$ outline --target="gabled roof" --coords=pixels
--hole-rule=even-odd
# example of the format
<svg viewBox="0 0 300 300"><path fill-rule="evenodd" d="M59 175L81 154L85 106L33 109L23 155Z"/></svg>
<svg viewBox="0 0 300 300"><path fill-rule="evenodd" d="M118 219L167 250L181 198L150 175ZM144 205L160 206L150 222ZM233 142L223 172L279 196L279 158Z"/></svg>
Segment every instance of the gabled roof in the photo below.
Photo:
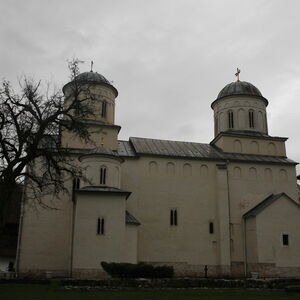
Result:
<svg viewBox="0 0 300 300"><path fill-rule="evenodd" d="M224 161L230 160L234 161L247 162L270 163L281 164L289 164L294 165L298 163L285 157L280 156L260 155L233 153L224 152L214 146L209 144L190 142L177 141L142 138L132 137L127 141L119 141L118 150L119 155L123 157L135 157L143 155L156 156L164 156L178 158L203 159L207 160Z"/></svg>
<svg viewBox="0 0 300 300"><path fill-rule="evenodd" d="M283 196L284 196L291 201L299 208L300 208L300 205L297 203L285 193L283 192L284 193L274 194L276 195L272 194L270 195L265 199L257 205L251 209L243 215L243 218L247 218L256 216L258 214L267 207L277 200Z"/></svg>
<svg viewBox="0 0 300 300"><path fill-rule="evenodd" d="M141 223L131 214L126 210L126 217L125 215L126 224L141 225Z"/></svg>

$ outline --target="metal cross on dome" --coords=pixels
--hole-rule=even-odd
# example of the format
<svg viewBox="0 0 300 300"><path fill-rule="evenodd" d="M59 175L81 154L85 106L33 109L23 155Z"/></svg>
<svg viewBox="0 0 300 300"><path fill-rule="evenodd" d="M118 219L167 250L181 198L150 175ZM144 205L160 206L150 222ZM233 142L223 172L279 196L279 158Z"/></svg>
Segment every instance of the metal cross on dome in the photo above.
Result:
<svg viewBox="0 0 300 300"><path fill-rule="evenodd" d="M241 81L239 79L239 75L241 71L239 70L241 69L237 68L237 72L235 74L236 78L237 76L237 81Z"/></svg>
<svg viewBox="0 0 300 300"><path fill-rule="evenodd" d="M92 60L91 63L91 71L89 72L93 72L93 66L94 62Z"/></svg>

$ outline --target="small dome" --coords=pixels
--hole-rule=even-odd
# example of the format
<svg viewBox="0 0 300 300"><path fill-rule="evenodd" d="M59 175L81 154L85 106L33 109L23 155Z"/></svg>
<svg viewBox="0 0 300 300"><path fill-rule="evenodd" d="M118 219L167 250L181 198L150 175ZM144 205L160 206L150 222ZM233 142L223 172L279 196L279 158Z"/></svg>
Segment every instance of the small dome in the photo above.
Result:
<svg viewBox="0 0 300 300"><path fill-rule="evenodd" d="M255 86L248 82L244 81L237 81L226 85L220 92L217 97L217 99L218 99L233 95L244 95L255 96L264 98L258 88L255 87Z"/></svg>
<svg viewBox="0 0 300 300"><path fill-rule="evenodd" d="M76 80L77 83L82 84L103 84L111 87L115 92L116 96L118 95L118 92L116 88L102 75L96 72L90 71L89 72L85 72L81 73L75 77L75 78L72 82L73 82ZM71 82L69 82L63 87L63 91L64 90L66 86L70 84Z"/></svg>
<svg viewBox="0 0 300 300"><path fill-rule="evenodd" d="M84 83L103 83L111 85L111 83L102 75L96 72L95 72L89 71L91 72L85 72L78 75L75 78L76 81Z"/></svg>

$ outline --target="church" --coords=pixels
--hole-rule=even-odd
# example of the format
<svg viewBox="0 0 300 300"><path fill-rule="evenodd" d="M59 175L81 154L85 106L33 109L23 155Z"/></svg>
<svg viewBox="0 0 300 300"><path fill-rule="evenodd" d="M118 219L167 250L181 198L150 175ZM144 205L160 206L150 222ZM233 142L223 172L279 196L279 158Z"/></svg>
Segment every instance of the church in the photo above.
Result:
<svg viewBox="0 0 300 300"><path fill-rule="evenodd" d="M253 84L239 79L225 86L212 101L214 136L210 143L201 143L133 137L128 140L117 140L121 127L115 123L115 108L118 92L111 82L99 73L91 71L78 74L76 81L90 88L95 114L82 120L90 130L92 143L84 142L70 132L62 130L60 137L62 147L68 148L76 162L84 171L83 178L66 178L65 183L71 193L62 195L58 202L53 195L48 195L46 201L54 201L58 209L37 211L26 201L22 208L17 259L17 268L20 276L44 277L49 271L54 277L91 278L106 278L107 275L101 267L101 262L143 262L155 265L169 265L174 267L176 276L203 276L205 267L210 277L248 277L254 271L261 277L300 277L300 206L295 167L297 163L287 157L285 145L287 138L269 135L267 114L266 110L269 102ZM65 98L72 97L72 80L63 87Z"/></svg>

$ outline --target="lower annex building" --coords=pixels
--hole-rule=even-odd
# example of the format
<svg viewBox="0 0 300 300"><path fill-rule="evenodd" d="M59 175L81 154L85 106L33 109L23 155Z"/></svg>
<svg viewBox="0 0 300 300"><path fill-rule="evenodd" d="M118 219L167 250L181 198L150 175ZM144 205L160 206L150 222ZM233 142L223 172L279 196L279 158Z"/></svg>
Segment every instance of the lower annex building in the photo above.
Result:
<svg viewBox="0 0 300 300"><path fill-rule="evenodd" d="M38 213L26 201L23 209L17 260L20 275L44 276L45 272L50 271L56 276L68 276L76 278L100 278L106 276L100 265L101 261L114 262L142 262L173 265L177 276L202 276L206 265L210 276L247 276L252 272L259 272L259 276L278 277L300 277L300 208L295 167L296 163L286 156L285 142L288 138L269 136L266 109L268 101L255 86L247 82L238 80L225 86L211 105L214 112L215 137L209 144L132 137L127 141L118 140L118 133L121 127L114 124L115 100L119 92L104 76L92 71L79 74L75 80L90 89L95 115L83 120L89 127L94 144L85 143L64 130L60 137L62 146L72 150L72 155L85 170L85 176L90 182L77 178L65 178L70 194L55 203L60 210L43 210ZM72 97L72 81L62 88L66 98ZM56 201L50 194L45 201Z"/></svg>

